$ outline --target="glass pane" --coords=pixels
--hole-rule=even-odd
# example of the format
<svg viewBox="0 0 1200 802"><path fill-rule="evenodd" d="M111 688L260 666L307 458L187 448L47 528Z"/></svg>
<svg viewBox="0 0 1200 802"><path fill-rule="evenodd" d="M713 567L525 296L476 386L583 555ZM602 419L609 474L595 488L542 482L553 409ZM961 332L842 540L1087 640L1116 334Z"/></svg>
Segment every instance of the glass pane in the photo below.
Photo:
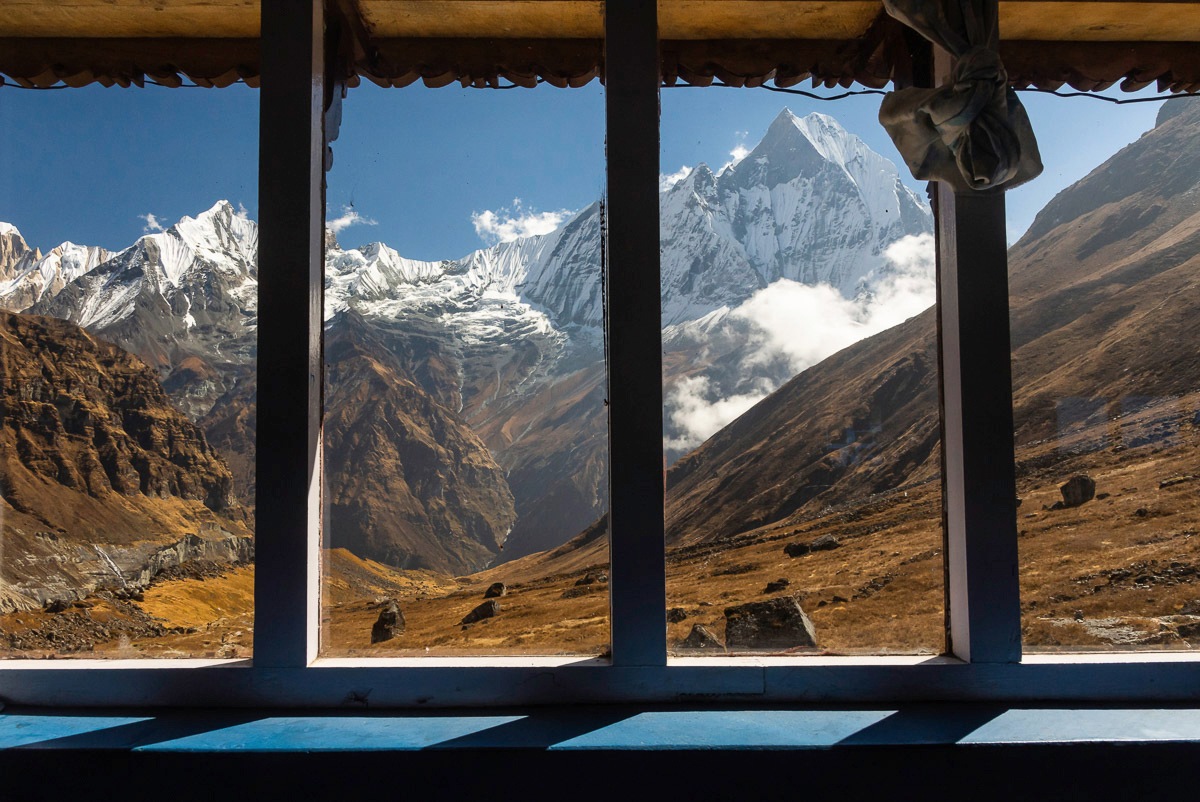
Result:
<svg viewBox="0 0 1200 802"><path fill-rule="evenodd" d="M761 90L679 88L663 90L663 168L678 170L662 178L663 323L669 647L679 655L751 652L936 653L943 649L941 499L932 217L921 186L896 170L897 156L877 123L878 96L817 103Z"/></svg>
<svg viewBox="0 0 1200 802"><path fill-rule="evenodd" d="M1059 164L1057 157L1075 170L1052 176L1068 186L1051 199L1056 186L1014 192L1009 207L1040 210L1010 252L1015 431L1023 635L1027 651L1074 650L1190 649L1200 645L1200 508L1197 493L1200 488L1200 368L1194 341L1199 302L1200 243L1195 234L1196 195L1200 188L1200 159L1193 144L1200 133L1200 104L1186 101L1116 107L1103 103L1037 97L1027 102L1047 166ZM1078 130L1098 132L1081 148Z"/></svg>
<svg viewBox="0 0 1200 802"><path fill-rule="evenodd" d="M208 91L147 86L141 89L91 87L58 91L4 89L0 115L0 300L4 325L0 337L2 532L0 536L0 657L247 657L253 626L254 435L257 279L257 93L242 84Z"/></svg>
<svg viewBox="0 0 1200 802"><path fill-rule="evenodd" d="M493 90L359 87L348 96L330 184L326 271L325 530L322 649L327 655L602 653L608 644L607 541L597 522L607 509L607 426L601 292L601 197L603 185L603 95L595 82L583 88Z"/></svg>

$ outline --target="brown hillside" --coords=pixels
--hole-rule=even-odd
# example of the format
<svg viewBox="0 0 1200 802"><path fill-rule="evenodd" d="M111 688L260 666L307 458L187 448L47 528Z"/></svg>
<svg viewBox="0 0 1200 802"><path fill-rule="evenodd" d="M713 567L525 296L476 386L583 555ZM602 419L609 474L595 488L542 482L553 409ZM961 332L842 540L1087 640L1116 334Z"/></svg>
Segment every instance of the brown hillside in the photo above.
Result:
<svg viewBox="0 0 1200 802"><path fill-rule="evenodd" d="M513 501L503 474L480 439L461 420L413 382L351 313L326 343L325 474L327 478L328 544L334 548L345 548L359 556L400 568L423 568L459 574L484 567L499 550L514 519Z"/></svg>
<svg viewBox="0 0 1200 802"><path fill-rule="evenodd" d="M0 586L6 589L0 605L19 607L65 596L72 598L94 588L142 583L144 572L199 556L219 560L246 559L253 550L233 494L231 473L199 429L172 406L153 372L135 357L66 321L0 312L0 484L3 490L4 561L0 562Z"/></svg>

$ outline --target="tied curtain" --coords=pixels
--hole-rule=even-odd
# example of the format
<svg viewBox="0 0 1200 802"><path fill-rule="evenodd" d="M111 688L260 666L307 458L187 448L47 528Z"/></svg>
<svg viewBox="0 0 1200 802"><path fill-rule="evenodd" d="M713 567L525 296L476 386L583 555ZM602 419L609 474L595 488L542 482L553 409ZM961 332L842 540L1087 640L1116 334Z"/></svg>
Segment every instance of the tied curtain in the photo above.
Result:
<svg viewBox="0 0 1200 802"><path fill-rule="evenodd" d="M879 118L916 179L946 182L958 192L1002 192L1034 178L1042 172L1040 154L1026 111L1010 86L998 53L998 0L883 0L887 13L954 56L955 64L949 81L934 89L906 88L887 94L881 106Z"/></svg>

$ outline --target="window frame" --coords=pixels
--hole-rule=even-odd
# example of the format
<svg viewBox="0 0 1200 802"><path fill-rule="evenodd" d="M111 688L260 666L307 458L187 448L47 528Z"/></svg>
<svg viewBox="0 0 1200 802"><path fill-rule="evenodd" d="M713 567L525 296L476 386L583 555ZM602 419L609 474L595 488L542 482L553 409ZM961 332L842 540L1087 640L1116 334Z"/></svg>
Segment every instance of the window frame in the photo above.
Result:
<svg viewBox="0 0 1200 802"><path fill-rule="evenodd" d="M112 706L428 707L603 702L852 702L954 700L1027 701L1031 700L1182 701L1200 699L1200 655L1183 653L1021 656L1018 590L1004 195L957 197L943 186L937 189L939 364L942 392L947 599L947 653L937 657L667 657L661 420L643 411L662 408L661 363L638 346L658 334L658 51L656 3L607 0L606 24L609 262L637 269L609 271L609 291L623 323L610 333L611 658L548 657L347 659L318 657L325 175L343 88L330 79L326 61L336 38L327 34L323 0L261 0L259 397L259 452L256 486L272 510L257 526L254 649L252 659L0 661L0 700L18 704ZM935 57L935 74L949 74L944 55Z"/></svg>

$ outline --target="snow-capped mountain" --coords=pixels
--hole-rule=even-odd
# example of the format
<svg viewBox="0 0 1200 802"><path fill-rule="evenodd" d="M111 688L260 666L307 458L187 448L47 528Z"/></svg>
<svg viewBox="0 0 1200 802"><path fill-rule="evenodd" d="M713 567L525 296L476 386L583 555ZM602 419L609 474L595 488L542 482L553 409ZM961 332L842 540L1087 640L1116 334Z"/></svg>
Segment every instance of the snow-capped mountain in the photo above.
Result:
<svg viewBox="0 0 1200 802"><path fill-rule="evenodd" d="M901 182L896 167L824 114L815 113L799 119L786 108L773 122L761 142L741 161L717 174L701 163L662 197L662 273L664 326L697 319L723 306L735 307L756 291L782 278L810 285L828 283L850 298L866 275L888 267L883 251L896 239L933 230L929 207Z"/></svg>
<svg viewBox="0 0 1200 802"><path fill-rule="evenodd" d="M44 292L38 300L20 311L63 318L120 344L156 369L179 406L195 420L207 412L219 397L253 369L256 345L257 273L257 225L238 213L226 200L194 217L185 217L165 231L147 235L65 284L57 293Z"/></svg>
<svg viewBox="0 0 1200 802"><path fill-rule="evenodd" d="M40 251L29 249L18 230L10 224L4 223L0 225L0 307L14 311L23 311L47 295L54 296L72 281L97 267L112 255L102 247L83 246L68 242L61 243L43 256Z"/></svg>
<svg viewBox="0 0 1200 802"><path fill-rule="evenodd" d="M601 204L588 206L551 233L498 244L454 260L427 262L408 259L384 243L344 250L329 236L326 253L325 324L332 333L352 320L425 392L479 434L509 478L518 516L505 547L505 559L564 541L596 518L607 498L602 321ZM798 118L785 108L747 158L717 174L703 164L662 194L662 319L676 341L696 344L668 368L668 377L694 374L701 360L702 332L722 324L733 309L781 278L807 285L824 284L848 300L860 292L866 279L891 269L884 252L896 240L932 230L929 208L900 182L896 168L824 114ZM0 230L0 306L68 319L117 342L156 368L179 406L195 420L241 421L242 455L253 460L252 419L228 406L252 404L256 342L257 226L223 200L204 213L147 236L116 254L64 245L44 257L29 250L11 225ZM721 353L745 352L752 342L725 343Z"/></svg>

